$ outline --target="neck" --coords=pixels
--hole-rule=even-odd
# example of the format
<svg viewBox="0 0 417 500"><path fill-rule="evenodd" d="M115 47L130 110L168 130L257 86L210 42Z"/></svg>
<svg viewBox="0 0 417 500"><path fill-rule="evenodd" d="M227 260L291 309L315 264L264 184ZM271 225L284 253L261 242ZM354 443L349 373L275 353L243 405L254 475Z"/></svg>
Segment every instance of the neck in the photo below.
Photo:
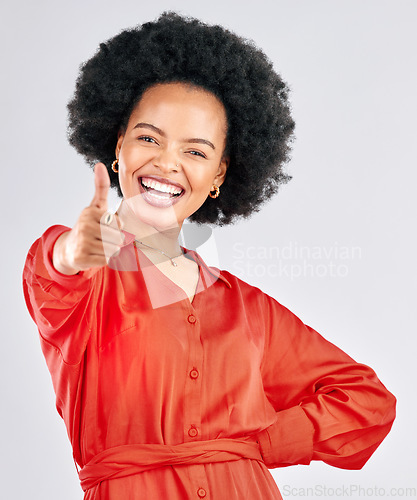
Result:
<svg viewBox="0 0 417 500"><path fill-rule="evenodd" d="M182 225L178 223L163 227L151 225L140 219L135 214L129 207L128 204L122 201L117 211L117 213L123 224L123 229L128 232L135 235L135 239L155 249L162 251L167 255L172 258L181 254L181 248L178 240ZM141 250L153 252L148 247L141 247Z"/></svg>

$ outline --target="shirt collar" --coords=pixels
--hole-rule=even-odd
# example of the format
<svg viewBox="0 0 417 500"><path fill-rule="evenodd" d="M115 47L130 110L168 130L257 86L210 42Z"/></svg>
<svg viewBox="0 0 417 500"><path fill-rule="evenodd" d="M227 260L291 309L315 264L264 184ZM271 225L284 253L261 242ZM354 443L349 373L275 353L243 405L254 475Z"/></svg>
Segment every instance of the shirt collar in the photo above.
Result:
<svg viewBox="0 0 417 500"><path fill-rule="evenodd" d="M231 284L221 272L218 268L212 267L207 265L199 254L195 251L181 246L181 248L185 254L187 254L199 265L203 268L205 272L210 274L217 279L220 279L224 284L230 288L232 288ZM123 247L134 243L135 235L124 230L122 231L125 236L125 241Z"/></svg>
<svg viewBox="0 0 417 500"><path fill-rule="evenodd" d="M232 287L230 283L221 272L219 269L207 265L199 254L195 251L181 246L181 249L185 252L183 253L189 254L192 259L198 264L207 272L209 273L217 279L219 279L230 288Z"/></svg>

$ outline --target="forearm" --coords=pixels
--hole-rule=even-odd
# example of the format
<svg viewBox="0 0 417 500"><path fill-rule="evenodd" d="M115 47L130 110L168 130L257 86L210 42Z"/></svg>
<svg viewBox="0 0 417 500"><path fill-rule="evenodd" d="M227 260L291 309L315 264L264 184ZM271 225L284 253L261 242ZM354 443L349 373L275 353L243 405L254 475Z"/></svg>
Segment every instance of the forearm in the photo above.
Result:
<svg viewBox="0 0 417 500"><path fill-rule="evenodd" d="M326 383L318 387L314 395L305 397L298 405L277 412L277 421L258 435L261 452L267 465L272 468L296 464L307 464L312 460L319 460L333 466L348 469L361 469L391 429L395 416L395 398L383 385L369 367L358 364L352 366L352 372L337 373L328 377Z"/></svg>
<svg viewBox="0 0 417 500"><path fill-rule="evenodd" d="M357 469L363 466L388 433L394 420L396 399L384 386L370 367L357 362L310 327L306 325L293 313L269 297L265 296L267 301L266 328L267 333L264 357L261 368L265 393L277 413L277 421L261 434L259 440L271 467L276 467L299 463L305 464L312 460L320 460L337 467L352 469Z"/></svg>

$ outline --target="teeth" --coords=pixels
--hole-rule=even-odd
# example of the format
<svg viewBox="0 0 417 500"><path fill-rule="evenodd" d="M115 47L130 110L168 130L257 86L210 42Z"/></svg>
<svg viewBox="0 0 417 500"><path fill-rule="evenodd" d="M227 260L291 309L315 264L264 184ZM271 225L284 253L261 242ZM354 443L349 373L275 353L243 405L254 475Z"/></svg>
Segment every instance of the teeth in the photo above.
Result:
<svg viewBox="0 0 417 500"><path fill-rule="evenodd" d="M142 178L142 184L147 187L158 191L163 192L170 194L180 194L182 190L182 189L179 188L171 185L169 185L152 180Z"/></svg>
<svg viewBox="0 0 417 500"><path fill-rule="evenodd" d="M165 200L169 199L169 197L161 196L154 193L149 193L147 194L153 197L158 199Z"/></svg>

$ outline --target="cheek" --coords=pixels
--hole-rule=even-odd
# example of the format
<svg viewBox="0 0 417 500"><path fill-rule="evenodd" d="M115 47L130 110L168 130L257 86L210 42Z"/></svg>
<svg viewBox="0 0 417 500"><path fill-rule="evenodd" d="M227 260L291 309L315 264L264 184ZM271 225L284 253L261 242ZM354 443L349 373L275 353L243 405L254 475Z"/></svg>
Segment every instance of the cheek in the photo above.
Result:
<svg viewBox="0 0 417 500"><path fill-rule="evenodd" d="M201 164L187 170L186 174L191 184L195 186L203 189L207 186L211 187L212 181L214 178L217 167L214 161L212 165L208 164Z"/></svg>
<svg viewBox="0 0 417 500"><path fill-rule="evenodd" d="M138 144L134 143L130 143L125 145L121 148L119 158L123 165L126 172L135 172L139 168L145 164L151 162L155 156L155 152L150 148L141 148Z"/></svg>
<svg viewBox="0 0 417 500"><path fill-rule="evenodd" d="M119 183L123 198L127 199L138 194L140 190L137 180L131 175L126 173L123 169L119 169Z"/></svg>

